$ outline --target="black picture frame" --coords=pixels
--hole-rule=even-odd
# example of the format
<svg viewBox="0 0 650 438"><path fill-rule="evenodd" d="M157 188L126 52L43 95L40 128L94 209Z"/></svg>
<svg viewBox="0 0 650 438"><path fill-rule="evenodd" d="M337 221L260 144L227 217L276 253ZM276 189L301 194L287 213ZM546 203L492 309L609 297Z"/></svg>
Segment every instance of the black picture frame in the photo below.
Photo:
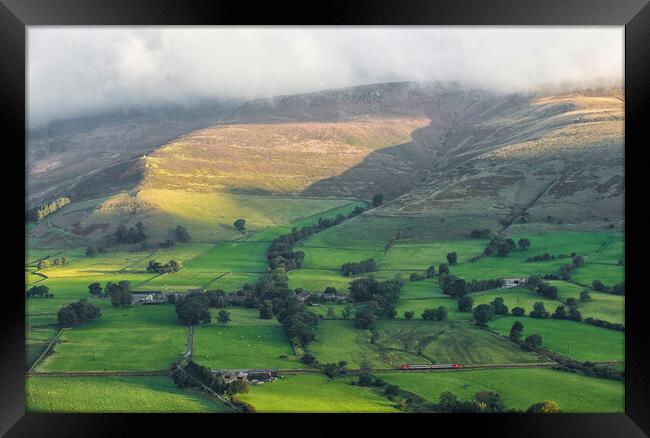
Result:
<svg viewBox="0 0 650 438"><path fill-rule="evenodd" d="M19 213L25 204L25 193L16 182L21 178L16 151L25 144L25 117L26 25L127 25L252 24L405 25L625 25L625 137L626 233L634 237L626 241L626 265L625 280L631 293L626 296L625 387L625 414L526 415L522 414L474 415L470 419L462 415L410 416L403 420L382 416L359 416L352 419L360 424L372 424L410 433L418 422L431 432L444 433L443 423L454 436L471 430L498 436L578 436L593 437L646 436L650 431L649 343L643 335L649 324L640 287L643 257L632 257L636 252L640 254L643 216L633 214L632 193L643 192L643 160L639 155L647 144L643 117L649 101L648 84L650 77L650 6L645 0L591 1L546 0L508 1L459 0L443 2L412 0L396 2L388 0L345 1L340 0L310 4L253 3L228 1L137 0L0 0L0 105L4 130L3 152L12 158L5 161L2 172L4 198L12 200L1 220L7 240L11 240L10 263L5 264L12 280L4 290L1 322L0 433L9 436L129 436L177 427L189 433L199 433L199 424L224 434L224 425L238 425L239 431L249 433L252 425L275 431L292 429L296 431L318 429L317 423L300 419L288 421L265 415L261 420L243 421L241 416L174 415L26 414L24 388L24 299L17 291L25 287L18 265L25 238L15 231L25 225ZM344 432L328 420L324 425L334 433ZM348 416L332 415L335 421Z"/></svg>

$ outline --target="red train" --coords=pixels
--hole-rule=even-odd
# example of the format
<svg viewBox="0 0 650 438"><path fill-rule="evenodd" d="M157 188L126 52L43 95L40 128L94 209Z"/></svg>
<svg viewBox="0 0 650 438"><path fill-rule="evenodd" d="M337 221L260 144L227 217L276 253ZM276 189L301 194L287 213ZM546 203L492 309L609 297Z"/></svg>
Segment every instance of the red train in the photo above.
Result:
<svg viewBox="0 0 650 438"><path fill-rule="evenodd" d="M453 364L435 364L417 365L403 364L401 367L402 370L414 370L437 369L456 369L461 367L461 365L455 363Z"/></svg>

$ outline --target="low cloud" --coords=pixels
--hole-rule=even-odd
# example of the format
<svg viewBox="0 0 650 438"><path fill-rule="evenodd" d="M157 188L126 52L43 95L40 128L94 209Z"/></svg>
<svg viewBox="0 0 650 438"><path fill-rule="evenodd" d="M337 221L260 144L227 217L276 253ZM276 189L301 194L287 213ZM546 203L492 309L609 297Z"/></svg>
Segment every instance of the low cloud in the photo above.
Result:
<svg viewBox="0 0 650 438"><path fill-rule="evenodd" d="M454 80L503 92L527 91L536 87L567 83L591 85L623 86L623 27L617 27L464 27L315 27L311 28L283 27L30 27L28 33L28 113L31 126L41 125L49 121L108 111L168 104L191 104L203 98L252 98L305 92L377 82Z"/></svg>

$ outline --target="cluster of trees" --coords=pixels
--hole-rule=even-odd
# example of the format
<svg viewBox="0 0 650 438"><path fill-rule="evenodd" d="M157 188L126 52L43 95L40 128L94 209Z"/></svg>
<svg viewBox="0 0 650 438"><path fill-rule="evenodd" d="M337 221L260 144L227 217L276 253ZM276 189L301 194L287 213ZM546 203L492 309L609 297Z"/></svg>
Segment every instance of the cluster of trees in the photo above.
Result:
<svg viewBox="0 0 650 438"><path fill-rule="evenodd" d="M491 391L483 391L476 393L473 399L469 400L459 400L456 395L449 391L445 391L440 394L439 403L435 406L435 410L439 412L460 413L497 413L506 411L506 407L502 397L499 393Z"/></svg>
<svg viewBox="0 0 650 438"><path fill-rule="evenodd" d="M175 233L176 238L179 242L186 243L191 241L191 237L186 227L182 225L178 225L176 228Z"/></svg>
<svg viewBox="0 0 650 438"><path fill-rule="evenodd" d="M483 251L483 255L489 256L494 254L501 257L505 257L509 255L509 253L518 247L523 250L525 250L532 245L531 244L530 240L526 238L519 239L517 243L511 238L494 237Z"/></svg>
<svg viewBox="0 0 650 438"><path fill-rule="evenodd" d="M447 311L445 307L441 306L435 309L425 309L421 316L423 320L428 320L443 321L447 319ZM412 319L407 316L405 311L405 317L408 319Z"/></svg>
<svg viewBox="0 0 650 438"><path fill-rule="evenodd" d="M351 262L344 263L341 268L342 274L349 277L363 273L377 271L377 266L376 261L372 258L370 258L357 263Z"/></svg>
<svg viewBox="0 0 650 438"><path fill-rule="evenodd" d="M490 230L486 229L475 229L471 231L470 236L472 238L482 239L486 239L490 237L491 233Z"/></svg>
<svg viewBox="0 0 650 438"><path fill-rule="evenodd" d="M26 297L30 298L37 297L42 297L51 298L55 296L53 294L49 292L49 287L48 287L44 285L40 285L38 286L32 286L26 293Z"/></svg>
<svg viewBox="0 0 650 438"><path fill-rule="evenodd" d="M169 273L178 272L183 269L182 262L175 259L173 259L166 263L163 264L155 260L150 260L147 265L146 270L147 272L164 274L162 273Z"/></svg>
<svg viewBox="0 0 650 438"><path fill-rule="evenodd" d="M145 240L147 236L144 230L144 226L141 222L137 222L135 226L127 229L124 225L120 225L116 231L111 235L109 240L114 244L132 244L141 242Z"/></svg>
<svg viewBox="0 0 650 438"><path fill-rule="evenodd" d="M44 203L30 211L27 216L32 220L35 220L39 221L43 219L47 216L53 213L71 202L69 198L65 197L62 197L52 201Z"/></svg>
<svg viewBox="0 0 650 438"><path fill-rule="evenodd" d="M74 327L84 323L91 322L99 318L101 314L100 308L88 302L84 299L82 299L77 302L67 305L60 309L57 315L58 324L62 327Z"/></svg>
<svg viewBox="0 0 650 438"><path fill-rule="evenodd" d="M509 339L513 342L518 344L522 346L522 348L529 350L534 351L542 347L543 340L541 336L537 334L533 334L523 339L522 338L524 328L523 324L519 321L515 321L512 326L509 335Z"/></svg>
<svg viewBox="0 0 650 438"><path fill-rule="evenodd" d="M415 273L411 273L409 279L412 281L418 281L422 280L426 278L432 278L436 276L436 270L435 265L430 265L427 269L425 274ZM449 274L449 269L448 265L443 263L439 265L439 275L443 276L444 275Z"/></svg>
<svg viewBox="0 0 650 438"><path fill-rule="evenodd" d="M291 233L280 236L272 241L267 254L267 258L271 269L282 267L287 271L300 268L304 258L304 253L301 251L294 252L293 247L297 242L323 230L341 223L347 216L339 214L334 218L319 218L318 223L310 226L302 227L299 231L297 228L293 228ZM360 214L366 210L361 207L356 207L347 217L351 218Z"/></svg>
<svg viewBox="0 0 650 438"><path fill-rule="evenodd" d="M459 311L464 312L468 312L472 311L473 305L473 298L469 296L465 295L457 298L457 307Z"/></svg>
<svg viewBox="0 0 650 438"><path fill-rule="evenodd" d="M39 261L36 267L40 270L48 269L48 268L61 266L67 264L71 260L67 257L63 256L59 257L53 259L45 258Z"/></svg>
<svg viewBox="0 0 650 438"><path fill-rule="evenodd" d="M497 315L508 315L508 308L504 301L502 297L496 297L493 301L488 304L481 304L477 306L473 309L473 317L477 325L483 327L487 327L487 323Z"/></svg>
<svg viewBox="0 0 650 438"><path fill-rule="evenodd" d="M444 294L449 295L455 298L466 295L471 292L475 292L498 288L503 286L506 282L502 279L474 280L468 282L465 280L452 275L441 275L439 279L439 283L441 286Z"/></svg>
<svg viewBox="0 0 650 438"><path fill-rule="evenodd" d="M383 194L375 194L372 199L372 201L373 207L377 207L380 206L383 202Z"/></svg>
<svg viewBox="0 0 650 438"><path fill-rule="evenodd" d="M184 296L175 299L176 303L175 309L177 314L177 318L180 323L184 325L200 325L202 322L207 324L211 322L211 315L208 307L210 303L210 299L207 294L200 292L190 292Z"/></svg>
<svg viewBox="0 0 650 438"><path fill-rule="evenodd" d="M616 295L625 295L625 291L624 282L618 284L613 286L606 286L603 282L599 280L594 280L592 284L593 289L600 292L608 293Z"/></svg>
<svg viewBox="0 0 650 438"><path fill-rule="evenodd" d="M379 281L373 278L361 278L351 282L349 286L349 298L355 302L363 302L367 304L362 308L356 311L355 318L355 325L359 328L370 328L374 327L374 317L393 319L397 314L395 306L399 298L401 288L404 284L402 280L398 279L394 279Z"/></svg>
<svg viewBox="0 0 650 438"><path fill-rule="evenodd" d="M561 413L560 407L558 403L552 400L547 400L540 402L536 403L529 407L526 411L526 413L542 413L546 414L551 413Z"/></svg>
<svg viewBox="0 0 650 438"><path fill-rule="evenodd" d="M529 289L535 291L539 295L545 298L553 300L558 300L558 291L557 287L551 285L543 281L541 277L534 275L528 277L526 284Z"/></svg>

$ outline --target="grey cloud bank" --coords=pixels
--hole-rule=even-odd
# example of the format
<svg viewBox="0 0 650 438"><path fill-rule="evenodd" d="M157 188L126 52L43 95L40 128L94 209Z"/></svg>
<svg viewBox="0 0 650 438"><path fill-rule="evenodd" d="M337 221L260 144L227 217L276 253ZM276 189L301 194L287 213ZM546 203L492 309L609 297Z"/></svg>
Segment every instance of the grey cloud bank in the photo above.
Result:
<svg viewBox="0 0 650 438"><path fill-rule="evenodd" d="M230 27L30 27L28 31L28 113L30 126L34 127L51 121L107 111L167 104L190 104L204 98L253 98L388 81L418 81L453 80L502 92L528 91L537 87L568 82L585 85L623 86L623 27L363 27L347 28L325 27L306 28Z"/></svg>

